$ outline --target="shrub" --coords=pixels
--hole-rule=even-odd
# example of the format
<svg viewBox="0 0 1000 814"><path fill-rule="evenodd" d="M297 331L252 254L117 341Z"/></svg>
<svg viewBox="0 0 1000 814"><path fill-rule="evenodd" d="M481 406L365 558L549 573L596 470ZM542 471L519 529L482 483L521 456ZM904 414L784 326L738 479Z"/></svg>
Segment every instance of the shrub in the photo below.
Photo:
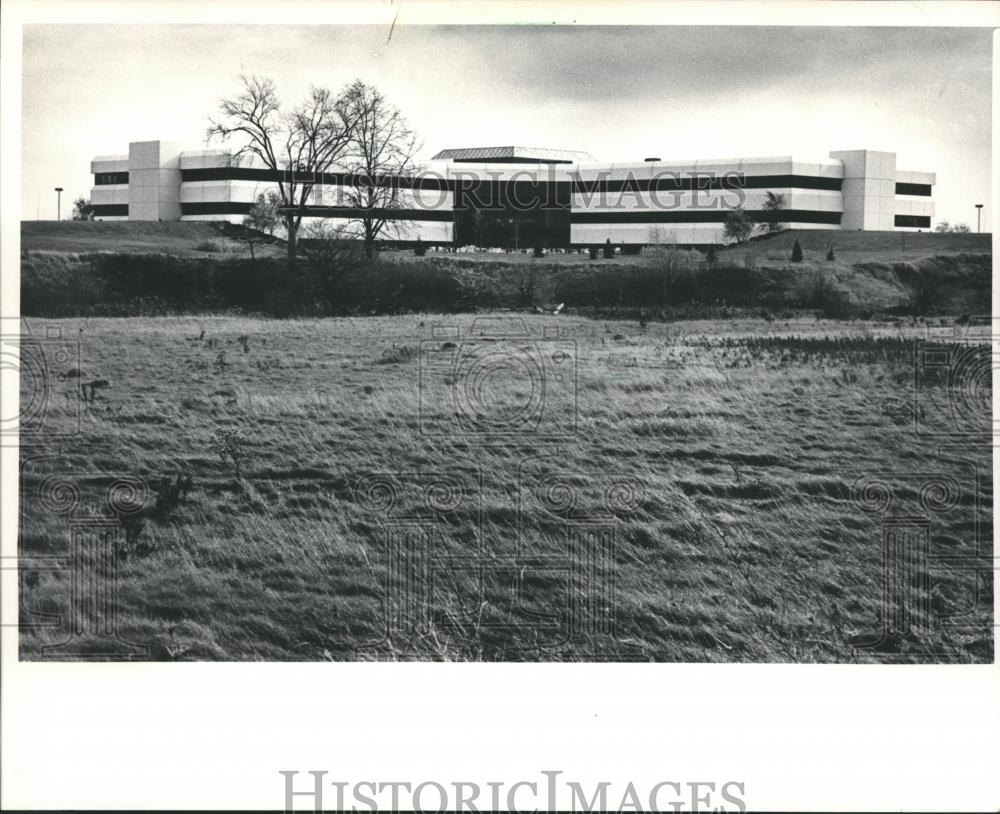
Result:
<svg viewBox="0 0 1000 814"><path fill-rule="evenodd" d="M911 283L912 289L909 299L909 308L912 314L919 316L926 316L936 309L943 296L943 286L941 281L929 273L923 272L917 274Z"/></svg>
<svg viewBox="0 0 1000 814"><path fill-rule="evenodd" d="M533 256L537 258L544 257L544 251L541 245L536 244L533 249Z"/></svg>
<svg viewBox="0 0 1000 814"><path fill-rule="evenodd" d="M718 263L718 253L715 245L711 245L706 254L706 262L709 268L715 268Z"/></svg>
<svg viewBox="0 0 1000 814"><path fill-rule="evenodd" d="M214 241L202 241L196 245L195 250L208 253L218 253L222 251L220 245Z"/></svg>
<svg viewBox="0 0 1000 814"><path fill-rule="evenodd" d="M762 226L769 233L775 233L781 230L780 221L784 207L784 196L768 190L763 206L765 220Z"/></svg>
<svg viewBox="0 0 1000 814"><path fill-rule="evenodd" d="M798 240L796 240L793 246L791 258L792 262L803 262L803 251L800 244Z"/></svg>
<svg viewBox="0 0 1000 814"><path fill-rule="evenodd" d="M745 210L741 207L736 207L727 214L724 224L724 233L726 237L738 244L743 244L749 239L754 229L754 224Z"/></svg>
<svg viewBox="0 0 1000 814"><path fill-rule="evenodd" d="M610 238L607 238L605 246L604 244L603 253L605 258L609 259L614 257L614 248L611 244Z"/></svg>
<svg viewBox="0 0 1000 814"><path fill-rule="evenodd" d="M169 476L159 478L152 482L151 486L155 496L151 514L159 518L165 517L173 512L185 501L192 490L194 485L193 478L189 475L176 474L172 481Z"/></svg>
<svg viewBox="0 0 1000 814"><path fill-rule="evenodd" d="M415 245L414 250L414 255L418 257L422 257L426 255L426 245L418 238Z"/></svg>
<svg viewBox="0 0 1000 814"><path fill-rule="evenodd" d="M660 245L649 248L649 266L655 278L644 282L643 288L647 288L650 282L657 287L653 290L644 291L640 296L648 300L664 305L669 301L680 301L689 299L694 295L695 281L694 275L701 258L696 252L679 250L669 245Z"/></svg>
<svg viewBox="0 0 1000 814"><path fill-rule="evenodd" d="M214 437L210 445L223 466L227 468L236 481L242 480L247 455L245 447L245 439L240 430L235 428L220 428L215 431Z"/></svg>
<svg viewBox="0 0 1000 814"><path fill-rule="evenodd" d="M826 261L834 261L835 257L833 245L831 244L829 247L826 257Z"/></svg>
<svg viewBox="0 0 1000 814"><path fill-rule="evenodd" d="M596 247L591 247L588 249L589 259L594 260L598 259L599 253L599 249Z"/></svg>
<svg viewBox="0 0 1000 814"><path fill-rule="evenodd" d="M419 356L416 348L412 346L406 345L397 346L394 344L392 349L388 349L384 351L380 359L376 360L378 364L399 364L411 361Z"/></svg>

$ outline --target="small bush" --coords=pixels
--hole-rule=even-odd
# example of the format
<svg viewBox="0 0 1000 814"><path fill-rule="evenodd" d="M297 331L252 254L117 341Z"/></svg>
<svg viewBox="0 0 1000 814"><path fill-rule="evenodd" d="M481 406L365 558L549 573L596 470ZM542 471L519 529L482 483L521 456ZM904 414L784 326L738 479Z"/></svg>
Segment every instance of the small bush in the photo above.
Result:
<svg viewBox="0 0 1000 814"><path fill-rule="evenodd" d="M414 360L418 354L417 349L412 346L407 345L395 346L391 349L384 350L381 358L376 362L379 364L402 364Z"/></svg>
<svg viewBox="0 0 1000 814"><path fill-rule="evenodd" d="M804 257L802 248L798 240L796 240L793 246L791 258L792 262L802 262Z"/></svg>
<svg viewBox="0 0 1000 814"><path fill-rule="evenodd" d="M223 250L217 241L202 241L196 245L195 250L208 253L219 253Z"/></svg>
<svg viewBox="0 0 1000 814"><path fill-rule="evenodd" d="M598 259L599 253L599 249L596 247L591 247L588 249L589 259L594 260Z"/></svg>
<svg viewBox="0 0 1000 814"><path fill-rule="evenodd" d="M418 257L422 257L426 255L426 246L418 237L416 244L414 248L414 255Z"/></svg>
<svg viewBox="0 0 1000 814"><path fill-rule="evenodd" d="M215 434L210 446L219 459L221 464L228 469L230 473L236 481L242 480L247 455L245 447L245 440L243 434L236 428L221 428L216 430Z"/></svg>
<svg viewBox="0 0 1000 814"><path fill-rule="evenodd" d="M834 250L832 243L829 247L826 257L826 261L835 261L835 257Z"/></svg>
<svg viewBox="0 0 1000 814"><path fill-rule="evenodd" d="M718 263L718 253L715 246L711 245L708 250L706 256L706 262L709 268L715 268Z"/></svg>
<svg viewBox="0 0 1000 814"><path fill-rule="evenodd" d="M610 238L608 238L605 245L603 249L604 258L609 259L614 257L614 248L611 244Z"/></svg>
<svg viewBox="0 0 1000 814"><path fill-rule="evenodd" d="M163 518L175 511L186 499L192 490L194 485L193 478L189 475L183 475L177 474L172 481L169 476L160 478L152 482L152 489L155 496L152 511L153 516Z"/></svg>

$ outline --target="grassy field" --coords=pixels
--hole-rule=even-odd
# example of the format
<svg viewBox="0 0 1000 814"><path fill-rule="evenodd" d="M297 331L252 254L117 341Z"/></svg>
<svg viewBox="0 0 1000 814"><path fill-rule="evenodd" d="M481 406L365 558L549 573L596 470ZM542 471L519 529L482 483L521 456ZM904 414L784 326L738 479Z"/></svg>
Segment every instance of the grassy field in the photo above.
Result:
<svg viewBox="0 0 1000 814"><path fill-rule="evenodd" d="M214 242L220 254L249 256L247 245L238 239L238 228L219 222L21 221L21 251L162 253L182 256L203 256L207 253L198 246ZM807 267L811 261L824 261L828 248L833 245L838 263L845 265L884 261L889 254L896 262L914 261L937 255L978 254L991 252L991 234L950 234L899 232L857 232L814 230L794 230L759 238L742 247L720 247L720 258L741 261L748 255L763 263L779 265L789 262L793 241L798 240L804 249ZM428 257L443 257L482 262L533 263L532 253L456 253L431 252ZM562 254L552 253L545 257L547 263L571 264L584 261L598 265L616 263L630 265L643 264L643 258L636 255L620 255L606 260L601 253L593 262L577 253ZM283 256L283 244L261 246L262 256ZM386 259L412 259L412 250L386 251Z"/></svg>
<svg viewBox="0 0 1000 814"><path fill-rule="evenodd" d="M239 239L239 228L220 222L183 222L177 221L157 222L101 221L21 221L21 251L29 252L87 253L91 252L148 253L159 253L185 257L249 257L248 244ZM257 256L284 256L284 245L272 243L254 246Z"/></svg>
<svg viewBox="0 0 1000 814"><path fill-rule="evenodd" d="M790 260L793 244L797 239L804 251L804 264L795 264L799 268L808 268L813 262L827 267L826 255L830 246L834 248L836 265L848 266L859 263L884 262L888 259L898 262L911 262L935 256L991 253L992 235L986 234L884 231L844 231L796 229L769 235L759 235L743 246L718 246L720 262L732 261L742 264L748 256L761 265L776 266L792 265ZM536 261L531 252L488 252L428 253L427 257L441 256L456 259L484 262L532 263ZM619 254L612 258L605 258L602 251L594 261L574 251L566 254L553 253L545 255L546 262L569 264L585 262L597 265L608 264L641 265L647 261L640 255ZM388 257L409 258L413 253L409 250L387 253Z"/></svg>
<svg viewBox="0 0 1000 814"><path fill-rule="evenodd" d="M992 575L974 570L992 553L989 450L945 447L915 429L947 430L955 394L940 377L915 378L913 339L928 328L809 320L651 323L495 314L450 316L443 327L431 316L286 320L209 317L30 320L33 335L48 335L48 371L33 379L22 371L22 404L37 404L31 382L46 381L46 411L22 440L22 618L38 623L22 631L21 658L122 654L159 660L481 659L486 660L612 659L671 661L992 661ZM110 517L119 637L146 650L133 650L88 627L67 646L42 652L68 635L43 614L66 614L74 600L71 573L44 564L69 552L71 531ZM927 541L931 567L902 577L891 545L905 534ZM983 430L984 378L976 366L965 390L973 429ZM79 383L109 382L81 402ZM56 361L60 341L72 354Z"/></svg>
<svg viewBox="0 0 1000 814"><path fill-rule="evenodd" d="M911 262L934 256L964 254L987 254L991 252L992 234L878 231L787 230L776 234L755 239L748 246L727 248L722 255L737 258L752 254L759 263L786 263L790 260L793 244L797 239L804 251L804 262L824 262L827 251L832 245L837 262L848 265L876 262Z"/></svg>

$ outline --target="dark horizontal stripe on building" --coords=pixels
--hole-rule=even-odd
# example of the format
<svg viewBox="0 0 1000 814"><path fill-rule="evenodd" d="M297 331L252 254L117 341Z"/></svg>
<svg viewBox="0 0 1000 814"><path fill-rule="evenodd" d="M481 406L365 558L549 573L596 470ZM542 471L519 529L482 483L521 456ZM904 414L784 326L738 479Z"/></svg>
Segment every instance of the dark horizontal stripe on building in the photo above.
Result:
<svg viewBox="0 0 1000 814"><path fill-rule="evenodd" d="M347 173L315 173L289 172L247 167L225 167L221 168L191 169L181 171L181 182L218 181L230 181L237 180L267 183L291 182L343 186L355 186L370 185L370 181L364 176ZM390 176L387 185L403 189L421 189L447 191L450 187L446 179L431 176L412 178L404 176Z"/></svg>
<svg viewBox="0 0 1000 814"><path fill-rule="evenodd" d="M246 214L252 208L253 204L249 203L227 202L209 202L205 203L181 203L181 215L239 215Z"/></svg>
<svg viewBox="0 0 1000 814"><path fill-rule="evenodd" d="M390 176L383 183L397 188L446 191L452 192L486 184L505 185L509 184L556 187L559 194L574 193L594 194L627 192L716 190L725 189L807 189L841 191L843 179L790 174L780 175L712 175L706 174L663 174L656 178L599 179L554 181L524 177L507 180L476 177L443 178L439 176ZM316 183L339 186L360 186L372 184L368 177L349 173L295 173L248 167L222 167L181 170L182 182L217 181L235 181Z"/></svg>
<svg viewBox="0 0 1000 814"><path fill-rule="evenodd" d="M924 228L930 228L931 222L931 218L927 216L899 215L895 215L894 224L897 227Z"/></svg>
<svg viewBox="0 0 1000 814"><path fill-rule="evenodd" d="M129 172L112 172L110 173L95 173L94 182L95 186L119 184L129 184Z"/></svg>
<svg viewBox="0 0 1000 814"><path fill-rule="evenodd" d="M304 208L306 216L330 218L348 218L359 219L365 217L373 217L388 220L453 222L453 212L451 208L445 209L398 209L378 208L370 210L347 207L322 207L308 206Z"/></svg>
<svg viewBox="0 0 1000 814"><path fill-rule="evenodd" d="M127 204L98 204L92 206L92 212L95 217L108 216L128 216L129 208Z"/></svg>
<svg viewBox="0 0 1000 814"><path fill-rule="evenodd" d="M577 179L573 180L573 192L589 194L629 192L717 190L728 189L757 189L790 188L841 191L843 179L789 174L781 175L742 175L736 174L719 176L704 174L683 175L676 177L668 174L653 178L634 178L613 180L599 179L588 181Z"/></svg>
<svg viewBox="0 0 1000 814"><path fill-rule="evenodd" d="M365 217L373 217L388 220L421 221L441 221L450 222L454 219L452 210L390 209L380 208L369 210L346 207L331 207L305 206L302 214L307 217L358 219ZM251 203L229 202L208 202L204 203L181 203L181 215L237 215L246 214L252 207Z"/></svg>
<svg viewBox="0 0 1000 814"><path fill-rule="evenodd" d="M683 223L687 224L706 223L723 223L729 216L731 210L702 210L654 211L642 210L597 212L572 210L571 217L572 224L642 224ZM780 210L777 219L781 222L840 225L841 213L809 210L787 210ZM774 213L762 211L747 211L748 218L756 222L766 222L774 218Z"/></svg>
<svg viewBox="0 0 1000 814"><path fill-rule="evenodd" d="M902 195L921 196L930 197L932 194L932 185L927 184L905 183L897 182L895 186L895 195Z"/></svg>

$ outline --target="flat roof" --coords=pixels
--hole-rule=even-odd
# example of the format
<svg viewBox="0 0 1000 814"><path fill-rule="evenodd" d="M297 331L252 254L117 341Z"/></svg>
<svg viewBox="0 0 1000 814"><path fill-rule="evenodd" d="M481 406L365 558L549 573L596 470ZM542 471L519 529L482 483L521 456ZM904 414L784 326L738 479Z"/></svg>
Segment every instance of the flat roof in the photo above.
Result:
<svg viewBox="0 0 1000 814"><path fill-rule="evenodd" d="M447 160L465 162L513 161L567 163L590 162L597 161L592 155L584 151L579 151L513 146L501 146L499 147L482 147L445 149L433 156L432 160Z"/></svg>

